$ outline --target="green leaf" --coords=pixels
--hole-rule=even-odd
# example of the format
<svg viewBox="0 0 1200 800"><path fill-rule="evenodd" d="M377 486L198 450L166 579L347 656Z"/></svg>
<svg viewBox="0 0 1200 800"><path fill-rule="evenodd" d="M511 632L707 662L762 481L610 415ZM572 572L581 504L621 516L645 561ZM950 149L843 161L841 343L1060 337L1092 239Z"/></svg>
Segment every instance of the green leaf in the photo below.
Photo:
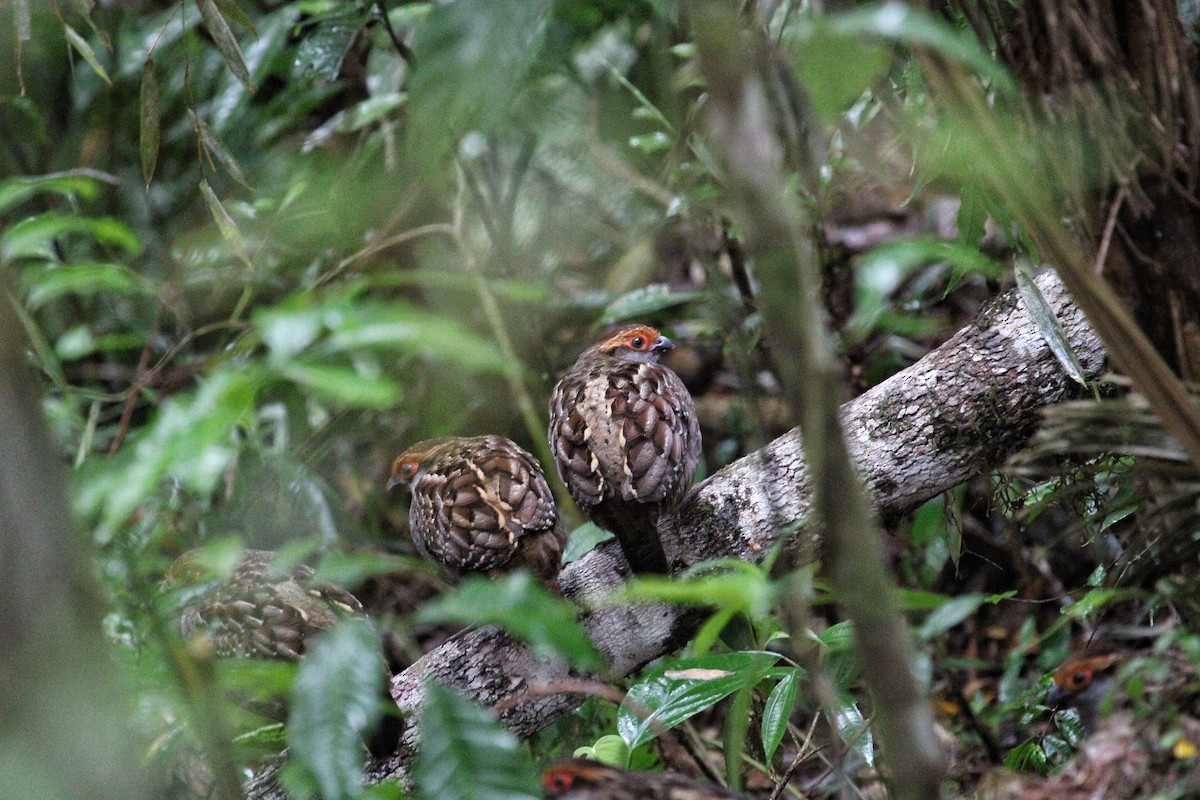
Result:
<svg viewBox="0 0 1200 800"><path fill-rule="evenodd" d="M290 380L342 405L383 410L394 407L401 397L401 389L393 379L384 375L366 375L352 367L304 362L294 360L283 365L280 370L281 374Z"/></svg>
<svg viewBox="0 0 1200 800"><path fill-rule="evenodd" d="M948 599L927 617L917 630L918 641L927 642L957 625L971 615L989 600L988 595L978 594L969 594Z"/></svg>
<svg viewBox="0 0 1200 800"><path fill-rule="evenodd" d="M617 730L632 750L650 741L662 730L669 729L700 712L710 708L744 686L754 686L765 676L778 659L776 654L751 652L735 652L710 655L700 658L679 660L653 670L631 687L618 713Z"/></svg>
<svg viewBox="0 0 1200 800"><path fill-rule="evenodd" d="M157 162L161 138L161 128L159 88L154 63L151 58L147 58L143 65L139 101L140 114L139 145L140 161L144 184L148 188L152 180Z"/></svg>
<svg viewBox="0 0 1200 800"><path fill-rule="evenodd" d="M346 57L358 40L359 34L375 12L370 3L361 3L357 8L352 4L345 4L345 8L338 8L317 21L300 43L295 58L295 63L300 72L310 77L329 82L337 81Z"/></svg>
<svg viewBox="0 0 1200 800"><path fill-rule="evenodd" d="M593 759L601 763L627 769L630 763L631 751L628 745L620 735L608 734L599 738L594 745L577 748L572 754L573 757L585 757Z"/></svg>
<svg viewBox="0 0 1200 800"><path fill-rule="evenodd" d="M236 452L233 433L239 421L252 407L257 381L251 372L243 368L238 371L221 371L204 380L194 393L176 396L163 403L152 423L122 450L118 464L106 463L88 472L78 484L75 496L79 511L86 515L98 515L101 519L100 539L110 536L156 490L163 479L170 475L184 487L205 495L212 491Z"/></svg>
<svg viewBox="0 0 1200 800"><path fill-rule="evenodd" d="M0 214L6 213L37 194L44 193L54 193L67 197L77 197L87 200L93 200L98 195L99 183L95 176L102 176L116 183L116 179L101 173L84 171L80 170L56 173L33 177L18 177L0 181Z"/></svg>
<svg viewBox="0 0 1200 800"><path fill-rule="evenodd" d="M563 557L564 564L573 562L592 550L601 542L613 537L611 532L603 530L593 523L587 522L570 532L567 545Z"/></svg>
<svg viewBox="0 0 1200 800"><path fill-rule="evenodd" d="M187 113L207 152L214 156L227 170L232 178L246 188L250 188L246 182L245 176L237 160L199 115L189 108Z"/></svg>
<svg viewBox="0 0 1200 800"><path fill-rule="evenodd" d="M225 18L234 22L241 26L251 33L257 35L257 31L252 21L243 9L242 10L235 0L215 0L217 7Z"/></svg>
<svg viewBox="0 0 1200 800"><path fill-rule="evenodd" d="M68 24L63 23L64 32L69 43L85 60L106 84L111 86L112 82L106 71L99 61L94 50L89 43L85 40Z"/></svg>
<svg viewBox="0 0 1200 800"><path fill-rule="evenodd" d="M1085 371L1074 352L1058 319L1034 281L1034 276L1030 267L1026 262L1021 261L1016 264L1015 274L1017 285L1021 296L1043 339L1066 372L1074 381L1083 386L1087 385Z"/></svg>
<svg viewBox="0 0 1200 800"><path fill-rule="evenodd" d="M873 768L874 763L873 739L868 722L861 713L852 697L841 695L838 699L838 704L832 713L832 723L844 743L857 753L864 763Z"/></svg>
<svg viewBox="0 0 1200 800"><path fill-rule="evenodd" d="M608 305L597 322L596 327L624 320L643 320L658 312L689 303L696 302L703 298L703 293L696 291L673 291L668 284L654 284L625 293Z"/></svg>
<svg viewBox="0 0 1200 800"><path fill-rule="evenodd" d="M972 32L955 28L942 18L927 11L914 8L898 0L890 0L878 5L861 7L841 14L818 18L816 25L827 25L830 32L839 36L865 36L876 37L907 46L920 46L928 48L963 63L1006 93L1018 92L1016 82L1000 63L996 61Z"/></svg>
<svg viewBox="0 0 1200 800"><path fill-rule="evenodd" d="M843 114L867 91L886 75L892 62L892 54L889 47L882 43L858 36L835 33L830 26L817 24L807 30L796 58L796 67L815 111L823 119L831 121Z"/></svg>
<svg viewBox="0 0 1200 800"><path fill-rule="evenodd" d="M291 758L302 765L315 777L323 797L329 800L360 796L362 789L363 747L361 738L377 724L383 712L381 700L385 684L383 661L378 635L370 623L362 619L348 619L322 634L307 651L293 686L287 730Z"/></svg>
<svg viewBox="0 0 1200 800"><path fill-rule="evenodd" d="M206 179L202 178L200 182L200 190L212 217L222 236L232 247L236 256L249 267L252 267L246 247L244 238L238 226L217 197Z"/></svg>
<svg viewBox="0 0 1200 800"><path fill-rule="evenodd" d="M64 296L90 296L103 292L110 292L121 295L153 294L153 289L137 274L121 264L109 263L76 263L63 265L48 264L24 269L21 274L21 283L26 293L26 305L35 310L54 300Z"/></svg>
<svg viewBox="0 0 1200 800"><path fill-rule="evenodd" d="M426 685L421 725L421 741L412 776L422 797L440 800L539 800L542 796L534 769L515 735L500 727L490 713L476 703L434 682Z"/></svg>
<svg viewBox="0 0 1200 800"><path fill-rule="evenodd" d="M577 609L573 604L555 597L538 584L529 572L519 570L498 580L475 576L469 577L454 591L423 605L414 616L415 621L423 623L448 621L471 626L496 625L529 644L539 657L561 656L579 669L594 670L603 666L603 661L576 618Z"/></svg>
<svg viewBox="0 0 1200 800"><path fill-rule="evenodd" d="M470 131L490 132L506 113L541 47L552 3L548 0L497 2L493 0L458 0L452 3L435 4L416 29L413 47L417 67L412 74L410 87L411 161L429 171L440 166L458 138Z"/></svg>
<svg viewBox="0 0 1200 800"><path fill-rule="evenodd" d="M762 712L761 732L763 751L765 755L765 762L769 764L781 743L786 732L789 719L796 699L800 676L799 669L791 669L775 686L768 697Z"/></svg>
<svg viewBox="0 0 1200 800"><path fill-rule="evenodd" d="M116 246L131 254L137 254L141 248L141 242L133 230L119 220L112 218L93 218L48 212L21 221L12 225L0 235L0 257L6 261L38 257L49 261L57 260L53 245L54 240L58 237L73 233L87 233L100 242Z"/></svg>
<svg viewBox="0 0 1200 800"><path fill-rule="evenodd" d="M213 0L196 0L204 25L231 71L248 92L252 93L256 91L239 46L228 24Z"/></svg>

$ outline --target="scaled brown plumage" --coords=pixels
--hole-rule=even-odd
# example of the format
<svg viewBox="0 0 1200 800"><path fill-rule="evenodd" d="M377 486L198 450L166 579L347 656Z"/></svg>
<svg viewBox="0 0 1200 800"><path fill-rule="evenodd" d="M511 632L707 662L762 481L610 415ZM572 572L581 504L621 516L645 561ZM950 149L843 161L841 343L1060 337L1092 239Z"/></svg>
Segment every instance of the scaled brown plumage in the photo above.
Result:
<svg viewBox="0 0 1200 800"><path fill-rule="evenodd" d="M635 325L624 328L587 349L557 384L551 397L549 439L556 467L574 500L595 524L615 533L633 570L666 573L667 565L657 530L658 517L677 508L692 484L700 457L701 437L693 399L677 375L659 361L674 345L651 326Z"/></svg>
<svg viewBox="0 0 1200 800"><path fill-rule="evenodd" d="M544 581L551 582L559 571L566 538L551 490L535 457L508 439L497 435L431 439L411 446L394 461L387 488L405 484L413 494L409 517L414 543L421 554L454 574L476 571L490 573L524 566Z"/></svg>
<svg viewBox="0 0 1200 800"><path fill-rule="evenodd" d="M261 550L246 550L240 563L228 579L207 586L181 610L176 625L185 638L203 637L212 648L214 655L259 658L299 659L316 634L333 627L341 614L362 613L362 607L353 595L335 586L314 584L312 568L300 563L277 575L272 568L275 552ZM180 556L166 575L165 588L181 589L204 580L206 573L194 550Z"/></svg>

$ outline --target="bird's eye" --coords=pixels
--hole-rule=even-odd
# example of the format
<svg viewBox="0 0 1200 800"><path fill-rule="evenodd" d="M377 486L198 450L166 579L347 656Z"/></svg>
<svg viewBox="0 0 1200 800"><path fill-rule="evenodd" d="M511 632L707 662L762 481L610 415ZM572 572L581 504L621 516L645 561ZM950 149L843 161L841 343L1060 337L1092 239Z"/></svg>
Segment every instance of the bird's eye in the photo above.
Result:
<svg viewBox="0 0 1200 800"><path fill-rule="evenodd" d="M629 344L632 349L639 350L643 349L645 347L646 341L644 337L640 336L634 336L629 340Z"/></svg>
<svg viewBox="0 0 1200 800"><path fill-rule="evenodd" d="M417 473L417 464L414 462L405 462L400 469L401 477L405 479L410 479Z"/></svg>
<svg viewBox="0 0 1200 800"><path fill-rule="evenodd" d="M545 782L546 788L555 792L564 792L570 789L573 783L573 776L568 773L562 772L556 772L545 776Z"/></svg>
<svg viewBox="0 0 1200 800"><path fill-rule="evenodd" d="M1071 679L1072 684L1077 687L1082 686L1090 680L1090 675L1087 671L1081 670L1072 674Z"/></svg>

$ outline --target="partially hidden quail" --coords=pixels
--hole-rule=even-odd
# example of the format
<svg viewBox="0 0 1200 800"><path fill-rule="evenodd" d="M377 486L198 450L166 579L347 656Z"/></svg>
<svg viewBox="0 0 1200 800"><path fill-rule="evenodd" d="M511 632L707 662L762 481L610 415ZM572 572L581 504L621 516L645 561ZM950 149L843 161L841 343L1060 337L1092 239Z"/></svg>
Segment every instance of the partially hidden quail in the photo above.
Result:
<svg viewBox="0 0 1200 800"><path fill-rule="evenodd" d="M542 778L543 789L548 800L737 800L744 797L723 788L706 784L672 773L652 773L628 771L592 760L576 758L560 762L547 769Z"/></svg>
<svg viewBox="0 0 1200 800"><path fill-rule="evenodd" d="M496 573L524 566L546 583L552 583L560 568L566 537L552 492L536 459L509 439L494 435L471 437L434 438L413 445L394 460L387 488L404 485L412 492L409 521L417 551L455 576L470 572Z"/></svg>
<svg viewBox="0 0 1200 800"><path fill-rule="evenodd" d="M314 584L312 567L300 563L278 575L271 569L276 553L262 550L245 550L241 561L228 579L203 588L198 596L191 598L178 616L177 626L184 639L201 637L209 644L215 656L298 660L315 635L334 626L340 615L362 613L362 607L353 595L335 586ZM199 584L207 574L193 550L180 556L167 573L164 587L172 590Z"/></svg>
<svg viewBox="0 0 1200 800"><path fill-rule="evenodd" d="M667 573L668 567L658 532L659 516L674 511L686 496L696 472L701 450L701 436L693 399L679 377L660 360L675 345L653 327L632 324L586 349L553 389L550 407L549 439L557 470L574 500L592 521L615 534L634 572Z"/></svg>

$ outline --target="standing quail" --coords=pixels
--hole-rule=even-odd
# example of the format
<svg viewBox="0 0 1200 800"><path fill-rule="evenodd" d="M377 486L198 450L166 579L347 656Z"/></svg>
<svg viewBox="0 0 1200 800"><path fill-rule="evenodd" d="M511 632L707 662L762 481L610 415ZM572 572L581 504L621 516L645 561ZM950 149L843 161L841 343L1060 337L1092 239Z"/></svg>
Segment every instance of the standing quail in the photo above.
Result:
<svg viewBox="0 0 1200 800"><path fill-rule="evenodd" d="M547 800L744 800L743 796L722 788L705 784L671 773L651 773L627 771L591 760L576 758L557 763L546 770L541 780Z"/></svg>
<svg viewBox="0 0 1200 800"><path fill-rule="evenodd" d="M353 595L335 586L313 584L313 569L300 563L281 575L274 575L271 568L275 553L263 550L246 550L240 563L228 579L205 588L184 607L177 620L178 631L186 638L202 637L208 642L215 656L298 660L316 634L333 627L340 615L362 613L362 607ZM181 555L166 574L165 588L181 589L197 584L206 576L195 550Z"/></svg>
<svg viewBox="0 0 1200 800"><path fill-rule="evenodd" d="M493 574L524 566L546 583L552 583L560 568L566 538L552 493L537 459L510 440L500 436L490 435L469 438L457 437L432 439L412 445L394 461L386 488L404 484L412 493L409 521L417 551L455 575L475 571Z"/></svg>
<svg viewBox="0 0 1200 800"><path fill-rule="evenodd" d="M701 436L693 399L677 375L659 361L674 345L651 326L635 325L623 328L584 351L554 389L551 400L549 438L557 469L575 502L593 522L615 534L633 571L667 573L668 567L658 533L659 516L673 511L682 502L695 476L701 449Z"/></svg>

